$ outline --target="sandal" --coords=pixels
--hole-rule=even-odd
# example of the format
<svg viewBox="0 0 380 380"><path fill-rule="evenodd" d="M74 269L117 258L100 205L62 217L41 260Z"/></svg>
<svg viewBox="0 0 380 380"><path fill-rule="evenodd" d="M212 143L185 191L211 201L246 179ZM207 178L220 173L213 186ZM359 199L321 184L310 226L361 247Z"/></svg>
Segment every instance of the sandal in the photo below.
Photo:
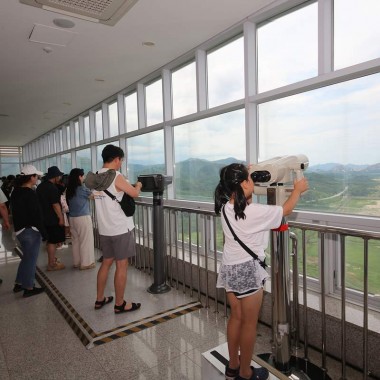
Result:
<svg viewBox="0 0 380 380"><path fill-rule="evenodd" d="M95 307L93 307L97 310L100 309L105 305L112 302L113 300L113 296L108 296L110 297L104 297L103 301L96 301L95 303Z"/></svg>
<svg viewBox="0 0 380 380"><path fill-rule="evenodd" d="M126 304L127 304L125 300L123 303L124 304L117 306L115 303L114 310L115 314L123 313L125 312L129 312L137 310L141 307L141 303L133 303L132 301L132 307L129 309L125 309Z"/></svg>

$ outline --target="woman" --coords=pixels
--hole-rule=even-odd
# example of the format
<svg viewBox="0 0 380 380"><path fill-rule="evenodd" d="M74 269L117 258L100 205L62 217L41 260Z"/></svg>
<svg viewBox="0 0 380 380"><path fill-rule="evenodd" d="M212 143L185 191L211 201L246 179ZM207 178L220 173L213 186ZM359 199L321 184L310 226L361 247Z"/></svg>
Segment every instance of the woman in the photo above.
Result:
<svg viewBox="0 0 380 380"><path fill-rule="evenodd" d="M220 173L220 181L215 191L215 211L217 215L222 211L222 224L225 240L222 263L217 282L217 287L225 288L231 309L231 313L227 327L227 338L229 354L229 363L225 370L226 379L232 379L241 380L246 379L265 380L269 378L269 372L264 368L254 368L250 366L256 337L256 331L258 318L263 296L263 288L265 281L268 276L263 263L267 246L269 230L279 227L283 217L291 213L302 193L307 190L308 184L306 178L294 183L294 189L288 199L283 206L264 205L252 203L254 184L248 170L244 165L235 163L223 168ZM254 253L253 257L234 238L234 234Z"/></svg>
<svg viewBox="0 0 380 380"><path fill-rule="evenodd" d="M72 242L73 264L73 268L79 268L82 270L95 268L94 245L94 241L92 221L90 214L89 198L91 195L91 191L83 185L84 177L84 173L83 169L75 168L70 171L66 192L66 197L69 207L69 220Z"/></svg>
<svg viewBox="0 0 380 380"><path fill-rule="evenodd" d="M43 173L39 171L32 165L27 165L22 168L21 174L15 181L15 185L11 195L10 203L13 217L13 221L15 233L21 245L22 255L21 261L18 268L15 284L13 290L16 293L23 290L23 297L28 297L39 294L45 289L34 286L35 280L35 275L37 258L40 250L41 240L41 236L46 240L46 232L43 224L42 215L37 196L34 189L39 178Z"/></svg>

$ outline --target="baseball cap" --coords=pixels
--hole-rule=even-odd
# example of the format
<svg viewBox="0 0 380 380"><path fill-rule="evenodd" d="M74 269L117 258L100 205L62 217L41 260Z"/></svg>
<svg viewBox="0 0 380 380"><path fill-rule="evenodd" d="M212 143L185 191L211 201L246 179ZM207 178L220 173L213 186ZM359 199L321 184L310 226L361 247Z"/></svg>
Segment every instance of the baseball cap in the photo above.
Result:
<svg viewBox="0 0 380 380"><path fill-rule="evenodd" d="M39 171L32 165L24 165L26 166L22 167L20 175L33 175L38 174L36 175L42 176L43 174L43 172Z"/></svg>

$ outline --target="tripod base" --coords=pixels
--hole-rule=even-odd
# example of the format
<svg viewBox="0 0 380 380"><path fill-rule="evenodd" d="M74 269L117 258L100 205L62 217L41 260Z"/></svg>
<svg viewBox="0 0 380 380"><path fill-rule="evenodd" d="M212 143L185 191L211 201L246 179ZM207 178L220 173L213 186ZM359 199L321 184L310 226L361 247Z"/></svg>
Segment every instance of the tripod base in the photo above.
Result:
<svg viewBox="0 0 380 380"><path fill-rule="evenodd" d="M158 285L153 283L147 290L149 293L156 294L160 294L168 292L171 290L171 287L168 285L164 283Z"/></svg>
<svg viewBox="0 0 380 380"><path fill-rule="evenodd" d="M305 359L291 356L288 367L286 368L278 368L278 366L275 362L273 355L270 353L266 353L264 354L260 354L257 356L266 362L273 367L277 369L283 373L291 379L310 380L331 380L331 377L327 375L327 372Z"/></svg>

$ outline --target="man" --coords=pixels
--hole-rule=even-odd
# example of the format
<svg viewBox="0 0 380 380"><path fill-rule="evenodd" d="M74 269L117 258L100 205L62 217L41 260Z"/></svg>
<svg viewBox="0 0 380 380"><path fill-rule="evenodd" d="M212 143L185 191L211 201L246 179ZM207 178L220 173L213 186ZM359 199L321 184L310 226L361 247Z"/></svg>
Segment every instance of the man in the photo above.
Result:
<svg viewBox="0 0 380 380"><path fill-rule="evenodd" d="M116 262L116 269L114 278L115 294L115 299L114 312L117 314L136 310L140 308L141 304L132 302L127 303L124 299L124 295L127 278L128 258L135 255L135 239L133 218L125 215L119 204L115 201L103 191L94 191L96 213L100 237L100 243L103 253L103 260L99 269L97 277L97 298L95 304L95 309L99 309L113 300L112 296L105 297L104 293L109 271L114 261ZM128 193L131 197L138 197L142 186L141 182L137 182L134 187L127 181L119 171L121 167L124 157L124 153L122 149L113 145L108 145L102 150L103 166L99 173L112 173L106 189L120 201L124 193ZM90 189L97 187L89 185Z"/></svg>
<svg viewBox="0 0 380 380"><path fill-rule="evenodd" d="M44 224L47 231L48 238L46 248L47 248L48 260L47 271L55 271L64 269L65 267L63 263L59 262L55 255L56 254L57 244L62 244L65 240L64 219L60 201L60 194L56 184L60 181L63 174L56 165L48 168L48 171L43 182L37 187L37 192L43 215Z"/></svg>
<svg viewBox="0 0 380 380"><path fill-rule="evenodd" d="M8 230L10 227L9 217L7 205L6 204L8 200L7 198L1 189L0 190L0 215L2 219L2 227L4 230ZM0 279L0 284L2 283L2 279Z"/></svg>

